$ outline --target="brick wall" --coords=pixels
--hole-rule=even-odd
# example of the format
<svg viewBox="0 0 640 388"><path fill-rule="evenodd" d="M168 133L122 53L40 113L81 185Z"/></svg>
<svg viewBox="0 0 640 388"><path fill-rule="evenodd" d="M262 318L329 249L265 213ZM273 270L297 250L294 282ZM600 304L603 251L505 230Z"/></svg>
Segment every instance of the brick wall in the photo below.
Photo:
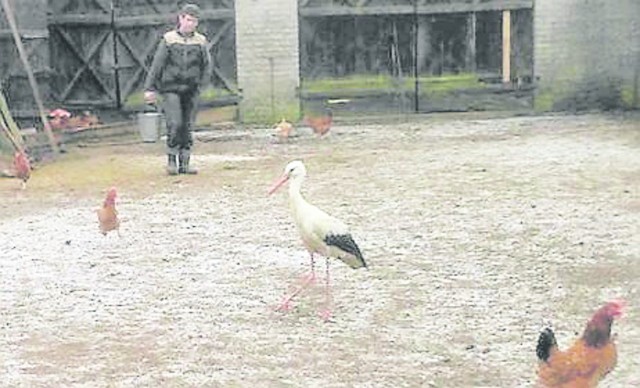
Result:
<svg viewBox="0 0 640 388"><path fill-rule="evenodd" d="M536 0L534 12L534 46L535 74L538 79L538 89L535 102L537 109L542 110L606 109L620 107L640 106L638 100L638 78L640 70L640 0L619 0L614 2L607 0Z"/></svg>
<svg viewBox="0 0 640 388"><path fill-rule="evenodd" d="M290 120L296 120L299 115L299 100L296 95L299 84L299 57L297 0L235 0L236 22L236 45L238 86L242 93L242 100L240 104L240 119L245 122L274 122L284 117Z"/></svg>

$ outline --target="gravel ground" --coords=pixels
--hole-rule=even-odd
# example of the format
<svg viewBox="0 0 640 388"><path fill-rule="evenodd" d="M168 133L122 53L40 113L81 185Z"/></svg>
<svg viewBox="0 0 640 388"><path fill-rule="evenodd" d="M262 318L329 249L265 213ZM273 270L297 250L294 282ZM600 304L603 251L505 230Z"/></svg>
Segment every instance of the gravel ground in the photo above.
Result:
<svg viewBox="0 0 640 388"><path fill-rule="evenodd" d="M614 325L619 351L618 367L600 385L604 387L640 387L640 121L633 117L588 115L489 119L425 117L397 124L337 125L327 138L317 139L301 128L299 136L281 143L262 129L230 140L198 142L194 162L202 171L195 177L166 177L161 173L164 160L160 144L74 148L57 163L38 168L24 193L15 179L0 181L0 248L0 386L157 387L252 386L357 387L532 387L536 368L535 347L539 330L551 323L563 348L581 332L589 315L607 299L622 296L629 301L629 314ZM287 314L272 311L287 290L308 269L308 259L291 221L284 190L268 197L266 189L292 158L305 160L309 174L303 190L308 200L348 223L371 268L355 271L336 261L332 266L334 319L326 324L317 316L323 300L323 279L296 300L295 308ZM121 234L99 235L95 210L112 184L119 188L118 206L122 220Z"/></svg>

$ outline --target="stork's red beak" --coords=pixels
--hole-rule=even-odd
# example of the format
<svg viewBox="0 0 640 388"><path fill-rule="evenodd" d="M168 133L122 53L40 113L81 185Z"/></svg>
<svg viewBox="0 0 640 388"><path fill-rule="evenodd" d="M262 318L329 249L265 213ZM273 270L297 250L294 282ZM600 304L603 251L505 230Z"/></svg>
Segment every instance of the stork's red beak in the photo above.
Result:
<svg viewBox="0 0 640 388"><path fill-rule="evenodd" d="M289 176L285 174L286 175L282 175L270 188L268 192L268 196L272 194L279 189L282 185L288 181L289 177Z"/></svg>

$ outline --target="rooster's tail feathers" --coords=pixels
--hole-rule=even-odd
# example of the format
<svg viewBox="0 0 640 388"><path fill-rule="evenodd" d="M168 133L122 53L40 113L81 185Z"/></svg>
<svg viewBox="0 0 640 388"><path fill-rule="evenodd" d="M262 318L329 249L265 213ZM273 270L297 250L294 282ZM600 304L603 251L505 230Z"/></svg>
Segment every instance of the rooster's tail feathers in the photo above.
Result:
<svg viewBox="0 0 640 388"><path fill-rule="evenodd" d="M549 358L554 350L557 349L557 343L554 332L551 328L545 328L540 334L537 345L536 352L537 356L540 361L546 362Z"/></svg>

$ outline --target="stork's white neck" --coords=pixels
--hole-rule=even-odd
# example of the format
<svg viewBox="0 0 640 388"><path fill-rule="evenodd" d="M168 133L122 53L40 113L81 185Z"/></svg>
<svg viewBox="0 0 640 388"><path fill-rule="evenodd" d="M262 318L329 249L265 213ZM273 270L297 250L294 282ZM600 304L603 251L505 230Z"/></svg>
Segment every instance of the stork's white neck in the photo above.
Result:
<svg viewBox="0 0 640 388"><path fill-rule="evenodd" d="M290 180L289 187L289 192L290 204L296 213L302 209L305 206L306 202L302 196L301 191L302 184L304 180L304 176L297 176Z"/></svg>

